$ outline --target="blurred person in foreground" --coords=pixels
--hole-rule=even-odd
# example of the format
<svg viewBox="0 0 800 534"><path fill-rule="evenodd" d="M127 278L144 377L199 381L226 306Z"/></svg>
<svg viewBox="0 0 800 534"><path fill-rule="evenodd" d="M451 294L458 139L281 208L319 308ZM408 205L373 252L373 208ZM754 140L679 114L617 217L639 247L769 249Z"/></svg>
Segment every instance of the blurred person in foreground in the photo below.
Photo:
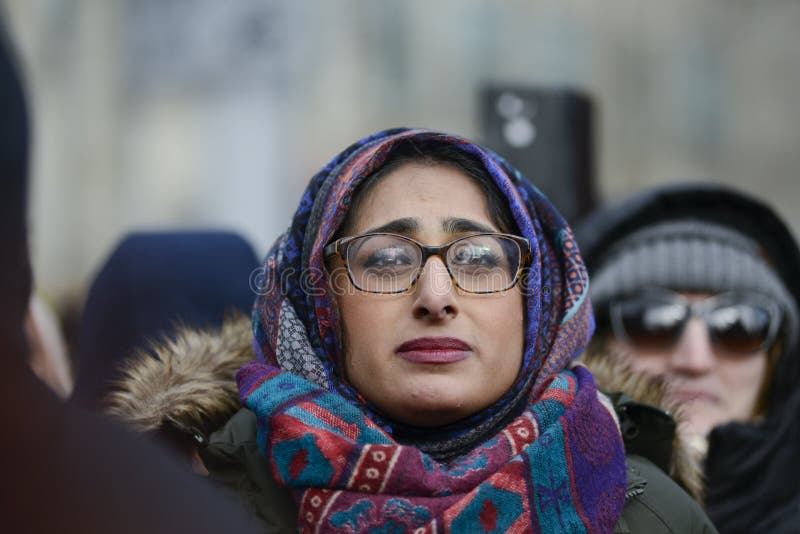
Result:
<svg viewBox="0 0 800 534"><path fill-rule="evenodd" d="M628 361L632 368L666 378L671 399L683 404L684 426L705 462L705 505L720 532L800 532L800 423L800 360L797 353L800 292L800 252L788 228L768 206L747 195L718 185L684 184L650 190L590 216L578 228L577 236L590 273L592 300L598 320L598 330L584 359L590 362L617 359Z"/></svg>
<svg viewBox="0 0 800 534"><path fill-rule="evenodd" d="M434 131L399 128L370 135L345 149L311 179L287 232L280 237L266 258L251 321L228 322L218 334L187 331L175 341L157 346L158 360L144 355L131 361L110 409L141 430L155 432L167 427L186 429L211 477L233 487L272 531L337 532L716 532L699 505L658 467L671 471L672 420L662 412L599 393L590 371L572 362L589 341L594 321L586 297L586 273L568 226L549 201L497 155L465 139ZM631 446L622 430L628 409L642 416L643 428L659 427L661 434L641 433L659 444L652 458ZM243 364L234 383L230 367ZM246 363L253 346L258 360ZM246 408L235 411L237 397Z"/></svg>
<svg viewBox="0 0 800 534"><path fill-rule="evenodd" d="M30 370L24 323L31 293L31 273L28 255L27 232L28 117L24 95L4 29L0 23L0 190L0 296L0 403L3 438L0 447L0 531L17 533L91 533L256 532L237 507L225 502L213 488L205 487L177 466L172 456L112 423L63 404Z"/></svg>

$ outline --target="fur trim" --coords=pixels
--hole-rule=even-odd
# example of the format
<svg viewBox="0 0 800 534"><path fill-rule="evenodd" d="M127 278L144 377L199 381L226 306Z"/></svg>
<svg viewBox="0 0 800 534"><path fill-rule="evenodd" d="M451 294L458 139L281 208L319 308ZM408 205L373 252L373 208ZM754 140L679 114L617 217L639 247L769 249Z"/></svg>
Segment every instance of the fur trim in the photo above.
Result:
<svg viewBox="0 0 800 534"><path fill-rule="evenodd" d="M681 422L684 418L680 404L668 400L666 396L668 385L664 378L633 371L625 359L606 350L599 349L593 342L580 359L591 371L600 390L610 393L623 392L637 402L654 406L669 413L678 424L672 446L672 455L669 475L699 502L701 502L703 483L701 460L690 440L681 430Z"/></svg>
<svg viewBox="0 0 800 534"><path fill-rule="evenodd" d="M221 328L216 331L197 331L181 326L172 339L163 339L158 342L152 342L148 348L140 350L122 366L122 377L106 399L107 413L119 418L140 431L159 431L169 426L192 433L198 431L207 436L219 427L240 408L234 374L240 367L254 358L251 326L248 318L242 314L235 314L225 319Z"/></svg>

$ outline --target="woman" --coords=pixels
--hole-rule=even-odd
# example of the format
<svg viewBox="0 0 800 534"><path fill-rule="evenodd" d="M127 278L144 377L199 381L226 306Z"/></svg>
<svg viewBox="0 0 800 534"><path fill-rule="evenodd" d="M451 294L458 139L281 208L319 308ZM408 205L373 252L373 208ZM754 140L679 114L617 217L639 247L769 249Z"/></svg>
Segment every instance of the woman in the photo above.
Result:
<svg viewBox="0 0 800 534"><path fill-rule="evenodd" d="M543 531L547 532L714 531L695 503L653 464L642 458L627 458L613 408L584 367L570 365L588 341L594 323L586 294L586 274L569 228L544 197L496 155L464 139L425 130L398 129L374 134L347 148L312 179L289 229L267 256L253 318L257 359L236 373L240 400L244 406L200 453L211 474L248 494L261 516L277 531L284 527L310 531ZM135 421L141 407L131 408L130 395L116 398L116 411ZM251 462L253 444L266 463ZM290 489L294 504L286 505L284 487ZM248 477L239 477L243 457Z"/></svg>
<svg viewBox="0 0 800 534"><path fill-rule="evenodd" d="M624 358L636 369L666 377L671 384L670 396L684 403L685 427L706 459L706 502L709 513L722 532L798 532L799 526L800 493L796 479L797 458L800 453L800 435L796 423L800 408L797 384L800 374L797 351L800 254L790 231L769 207L746 195L715 185L685 184L651 190L597 214L581 226L581 243L592 278L592 299L598 319L598 333L589 352L589 359Z"/></svg>

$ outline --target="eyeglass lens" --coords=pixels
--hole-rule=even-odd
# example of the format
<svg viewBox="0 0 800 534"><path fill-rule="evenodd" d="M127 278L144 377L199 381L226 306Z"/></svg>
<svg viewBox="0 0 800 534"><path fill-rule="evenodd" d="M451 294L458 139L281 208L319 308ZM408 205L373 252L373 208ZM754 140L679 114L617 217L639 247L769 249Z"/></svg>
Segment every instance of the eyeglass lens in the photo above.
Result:
<svg viewBox="0 0 800 534"><path fill-rule="evenodd" d="M629 342L644 349L661 349L668 348L677 342L691 314L691 305L685 302L667 300L650 297L639 297L617 303L613 312L616 316L615 320L622 329ZM756 302L738 302L720 298L700 314L706 323L712 341L724 350L736 353L752 353L764 348L768 344L772 328L773 314L768 307Z"/></svg>
<svg viewBox="0 0 800 534"><path fill-rule="evenodd" d="M387 293L404 291L412 285L421 267L423 252L414 242L393 235L374 235L360 237L350 242L347 249L347 264L352 281L360 289L373 292ZM460 288L468 292L485 293L506 290L514 285L520 264L521 254L519 246L514 240L503 236L477 235L459 239L450 246L444 260L451 274ZM449 279L442 282L450 284Z"/></svg>

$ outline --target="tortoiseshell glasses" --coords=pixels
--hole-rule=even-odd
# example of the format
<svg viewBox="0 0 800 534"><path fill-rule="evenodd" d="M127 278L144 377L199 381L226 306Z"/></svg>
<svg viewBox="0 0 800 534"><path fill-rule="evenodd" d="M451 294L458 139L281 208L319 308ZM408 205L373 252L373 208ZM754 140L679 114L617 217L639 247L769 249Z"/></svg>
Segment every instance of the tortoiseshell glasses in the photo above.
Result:
<svg viewBox="0 0 800 534"><path fill-rule="evenodd" d="M525 238L509 234L497 233L478 233L465 236L439 246L428 246L406 236L388 233L370 233L338 239L324 247L325 259L338 255L343 258L351 283L359 290L370 293L389 294L405 292L416 284L429 257L438 256L443 260L452 281L459 288L467 293L485 294L506 291L518 283L523 269L530 257L530 242Z"/></svg>

